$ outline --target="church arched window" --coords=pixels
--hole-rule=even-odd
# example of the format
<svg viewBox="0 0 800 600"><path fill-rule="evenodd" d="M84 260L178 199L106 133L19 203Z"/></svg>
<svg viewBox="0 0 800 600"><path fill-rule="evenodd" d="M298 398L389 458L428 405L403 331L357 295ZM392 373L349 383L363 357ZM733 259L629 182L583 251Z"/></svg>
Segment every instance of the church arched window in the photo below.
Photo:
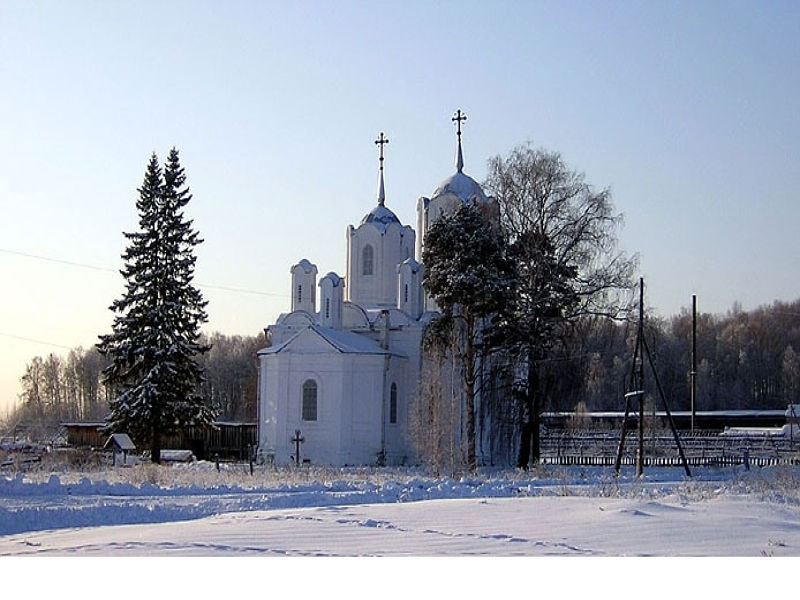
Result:
<svg viewBox="0 0 800 600"><path fill-rule="evenodd" d="M396 383L392 383L390 390L389 417L389 421L392 425L397 423L397 406L398 398L397 387Z"/></svg>
<svg viewBox="0 0 800 600"><path fill-rule="evenodd" d="M373 247L368 244L363 248L362 255L362 275L373 275L374 252Z"/></svg>
<svg viewBox="0 0 800 600"><path fill-rule="evenodd" d="M302 301L302 285L298 285L297 288L297 302L299 305Z"/></svg>
<svg viewBox="0 0 800 600"><path fill-rule="evenodd" d="M325 318L328 319L330 318L330 298L326 298L325 301Z"/></svg>
<svg viewBox="0 0 800 600"><path fill-rule="evenodd" d="M317 384L314 380L310 379L304 382L302 388L302 421L317 421Z"/></svg>

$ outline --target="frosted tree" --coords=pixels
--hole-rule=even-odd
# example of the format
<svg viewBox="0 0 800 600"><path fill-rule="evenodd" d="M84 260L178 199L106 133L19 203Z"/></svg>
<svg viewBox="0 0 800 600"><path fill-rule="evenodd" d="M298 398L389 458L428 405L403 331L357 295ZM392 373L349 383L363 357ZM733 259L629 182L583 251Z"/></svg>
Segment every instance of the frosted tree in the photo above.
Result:
<svg viewBox="0 0 800 600"><path fill-rule="evenodd" d="M191 198L177 150L173 148L162 172L155 154L150 159L137 202L139 217L139 231L124 234L130 245L123 253L124 267L121 272L126 281L126 288L121 299L115 301L110 308L116 314L111 334L100 336L99 351L111 360L104 372L104 383L112 389L107 429L112 432L127 432L139 443L149 444L152 462L160 462L163 437L184 426L209 424L214 416L213 411L205 405L198 391L204 376L196 358L210 348L198 342L200 325L207 320L206 303L193 283L196 258L193 249L202 241L183 211Z"/></svg>
<svg viewBox="0 0 800 600"><path fill-rule="evenodd" d="M558 154L520 145L505 158L497 157L491 160L485 188L498 201L503 229L515 259L518 284L511 313L506 315L506 343L517 360L515 392L520 399L522 418L518 466L524 468L539 461L539 419L542 408L541 365L551 357L556 338L570 324L584 317L616 318L624 315L629 305L635 261L616 249L616 230L622 219L614 213L609 190L595 191L584 180L584 176L568 168Z"/></svg>
<svg viewBox="0 0 800 600"><path fill-rule="evenodd" d="M476 206L466 203L452 213L442 215L426 233L423 261L426 267L422 282L428 292L441 308L443 315L427 330L428 344L433 337L448 341L454 328L458 335L456 353L462 368L465 400L464 415L467 466L473 472L476 468L475 392L480 356L487 353L489 318L507 303L513 287L513 267L506 253L506 247L499 233Z"/></svg>

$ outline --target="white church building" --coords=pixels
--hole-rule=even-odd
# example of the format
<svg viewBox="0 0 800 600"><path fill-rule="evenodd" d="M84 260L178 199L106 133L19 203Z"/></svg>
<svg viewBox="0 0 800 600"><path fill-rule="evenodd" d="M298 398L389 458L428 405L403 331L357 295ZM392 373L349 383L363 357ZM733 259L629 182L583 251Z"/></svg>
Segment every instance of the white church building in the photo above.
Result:
<svg viewBox="0 0 800 600"><path fill-rule="evenodd" d="M403 224L385 204L383 169L383 145L388 142L382 132L376 143L381 148L377 203L356 226L347 226L346 271L344 278L331 271L318 280L318 268L305 258L291 267L291 311L280 315L275 323L265 329L272 345L259 351L258 457L279 465L301 463L338 466L410 463L415 461L410 435L412 407L420 386L422 363L422 337L425 325L435 316L436 306L425 296L422 286L423 267L421 261L425 232L438 216L465 202L492 203L473 179L462 172L461 123L466 117L459 111L454 119L458 126L456 173L444 180L429 197L421 197L417 204L417 235L411 226Z"/></svg>

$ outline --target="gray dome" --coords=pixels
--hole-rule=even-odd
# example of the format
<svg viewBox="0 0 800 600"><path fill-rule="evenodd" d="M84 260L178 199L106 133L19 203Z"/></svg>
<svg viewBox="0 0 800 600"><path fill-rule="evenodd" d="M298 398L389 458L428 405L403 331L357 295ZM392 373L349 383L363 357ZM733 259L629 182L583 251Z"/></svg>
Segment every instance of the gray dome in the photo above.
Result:
<svg viewBox="0 0 800 600"><path fill-rule="evenodd" d="M450 194L456 195L464 202L470 201L474 198L481 203L486 203L488 200L480 185L473 179L459 170L453 175L442 182L433 193L432 198L443 195Z"/></svg>
<svg viewBox="0 0 800 600"><path fill-rule="evenodd" d="M363 225L367 223L372 223L379 226L385 227L392 223L401 224L397 216L389 209L382 204L379 204L369 212L361 221L360 225Z"/></svg>

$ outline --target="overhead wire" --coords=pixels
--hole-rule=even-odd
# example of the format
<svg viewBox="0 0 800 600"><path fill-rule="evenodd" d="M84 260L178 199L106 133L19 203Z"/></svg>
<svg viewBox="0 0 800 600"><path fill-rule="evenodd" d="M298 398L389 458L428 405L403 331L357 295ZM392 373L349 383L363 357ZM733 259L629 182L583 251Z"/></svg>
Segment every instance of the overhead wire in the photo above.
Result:
<svg viewBox="0 0 800 600"><path fill-rule="evenodd" d="M37 254L23 252L15 250L0 248L0 252L12 255L76 267L112 273L119 273L119 270L106 267L79 262L55 258ZM219 285L200 282L196 282L199 287L236 293L240 293L276 297L289 297L289 295L284 293L271 292L228 286Z"/></svg>

